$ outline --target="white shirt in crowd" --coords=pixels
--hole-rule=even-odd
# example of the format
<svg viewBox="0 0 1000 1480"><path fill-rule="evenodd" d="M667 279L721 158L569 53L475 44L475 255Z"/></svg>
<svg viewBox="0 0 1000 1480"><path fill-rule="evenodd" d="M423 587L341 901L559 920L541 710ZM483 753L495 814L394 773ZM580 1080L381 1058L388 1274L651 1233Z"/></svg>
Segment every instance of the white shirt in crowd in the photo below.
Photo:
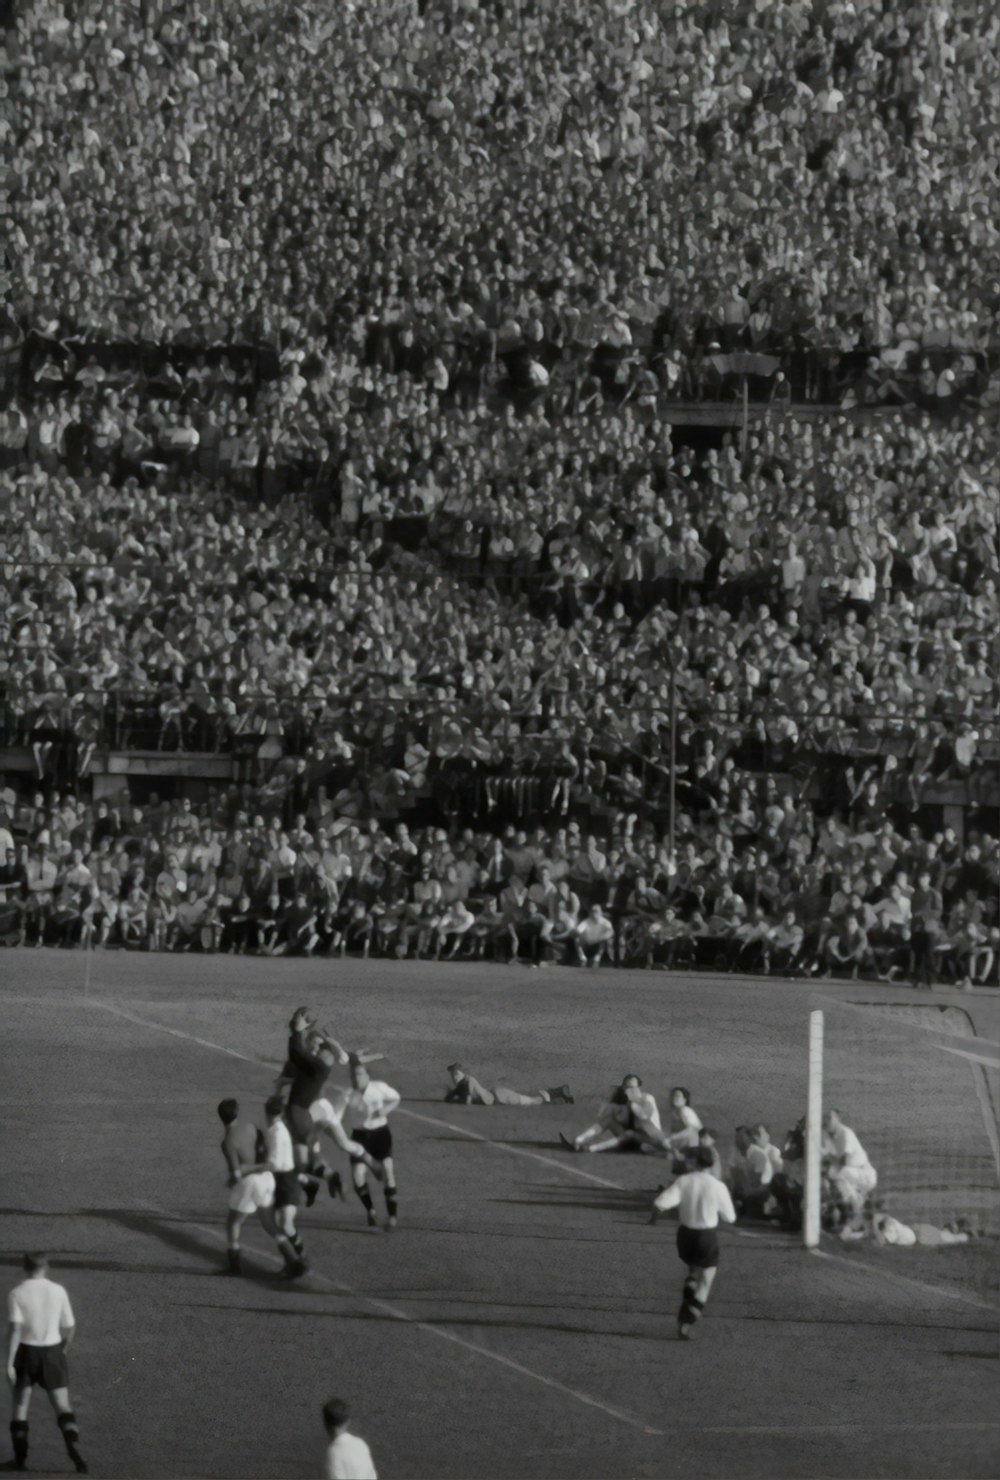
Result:
<svg viewBox="0 0 1000 1480"><path fill-rule="evenodd" d="M8 1318L11 1325L20 1325L20 1340L22 1344L42 1347L59 1345L67 1333L76 1326L67 1291L63 1287L45 1277L30 1277L14 1288L8 1296Z"/></svg>
<svg viewBox="0 0 1000 1480"><path fill-rule="evenodd" d="M276 1121L267 1128L265 1135L266 1158L269 1169L275 1173L291 1171L296 1167L291 1137L287 1126L281 1121Z"/></svg>
<svg viewBox="0 0 1000 1480"><path fill-rule="evenodd" d="M388 1115L400 1105L401 1097L398 1092L383 1081L370 1080L363 1090L355 1093L364 1113L363 1129L368 1130L379 1128L386 1125Z"/></svg>
<svg viewBox="0 0 1000 1480"><path fill-rule="evenodd" d="M350 1433L342 1432L330 1443L326 1453L325 1480L377 1480L377 1474L369 1447L363 1439Z"/></svg>
<svg viewBox="0 0 1000 1480"><path fill-rule="evenodd" d="M682 1175L656 1198L653 1206L661 1212L677 1207L680 1225L690 1229L705 1230L717 1228L720 1220L735 1224L736 1214L728 1188L707 1168Z"/></svg>

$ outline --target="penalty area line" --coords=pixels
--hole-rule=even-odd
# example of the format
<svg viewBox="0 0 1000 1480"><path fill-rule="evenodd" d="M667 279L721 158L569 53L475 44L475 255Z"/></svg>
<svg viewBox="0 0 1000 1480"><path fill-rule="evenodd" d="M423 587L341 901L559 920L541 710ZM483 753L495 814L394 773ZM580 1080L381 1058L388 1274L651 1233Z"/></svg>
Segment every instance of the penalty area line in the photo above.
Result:
<svg viewBox="0 0 1000 1480"><path fill-rule="evenodd" d="M312 1269L307 1277L309 1284L290 1288L308 1290L310 1284L321 1283L334 1293L352 1298L400 1323L408 1325L486 1359L619 1421L647 1435L662 1437L665 1432L624 1411L559 1382L488 1348L459 1336L441 1326L417 1318L379 1298L367 1295L342 1281L336 1280L321 1271ZM194 1223L189 1225L206 1234L223 1249L227 1242L216 1228L206 1224ZM146 1211L168 1220L175 1215L155 1204L144 1202L138 1205ZM269 1263L280 1266L282 1262L276 1255L264 1254Z"/></svg>

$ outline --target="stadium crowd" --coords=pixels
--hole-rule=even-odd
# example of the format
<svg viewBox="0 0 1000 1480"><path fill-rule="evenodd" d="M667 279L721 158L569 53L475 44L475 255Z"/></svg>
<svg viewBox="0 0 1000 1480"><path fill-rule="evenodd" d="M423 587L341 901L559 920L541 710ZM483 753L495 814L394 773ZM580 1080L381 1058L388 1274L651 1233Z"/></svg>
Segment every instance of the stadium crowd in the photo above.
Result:
<svg viewBox="0 0 1000 1480"><path fill-rule="evenodd" d="M6 38L12 73L11 229L19 270L12 302L16 322L46 336L153 346L266 344L304 354L329 345L334 378L356 378L364 346L435 387L476 395L498 359L514 360L526 385L560 379L575 360L592 375L640 388L648 372L668 384L715 375L713 351L815 349L809 379L835 380L841 355L857 351L883 398L899 374L931 374L927 389L948 399L981 375L1000 300L1000 232L991 146L1000 125L1000 17L964 0L915 8L894 0L793 0L780 6L699 0L665 6L643 0L573 6L406 0L386 5L252 4L235 12L186 4L35 0L13 7Z"/></svg>
<svg viewBox="0 0 1000 1480"><path fill-rule="evenodd" d="M6 936L200 947L595 956L908 971L951 960L962 980L996 965L996 896L968 894L996 875L996 840L974 834L958 854L922 801L930 782L958 783L975 808L997 759L1000 604L996 428L1000 192L989 146L1000 123L999 19L972 5L688 3L545 4L251 5L236 11L33 0L7 24L13 289L1 333L14 399L0 433L0 676L9 741L31 745L43 798L6 824L29 848L6 863ZM116 823L75 815L96 749L233 750L254 784L230 814L217 798L198 826L212 863L191 863L190 812L125 807ZM771 398L773 415L703 456L672 440L664 399L738 395ZM430 867L394 863L391 817L428 794L443 828L402 850ZM498 830L539 820L530 858L491 866L484 817ZM350 864L333 891L303 858L324 857L336 831ZM844 413L814 425L781 413L788 399L838 402ZM590 849L579 813L593 803L619 816ZM589 888L565 864L575 824L579 856L606 860ZM665 792L672 733L681 813L667 832Z"/></svg>
<svg viewBox="0 0 1000 1480"><path fill-rule="evenodd" d="M584 834L575 820L558 829L483 831L361 824L338 817L320 788L297 814L293 787L282 812L250 789L215 793L201 806L152 798L147 807L86 803L58 794L19 807L14 792L5 789L0 828L0 936L7 944L119 945L138 948L298 954L346 954L515 960L539 967L550 963L700 965L755 971L876 973L888 980L906 973L927 984L940 973L964 983L994 979L1000 941L1000 840L975 832L962 844L950 827L926 840L914 824L904 837L877 807L845 824L785 792L769 777L741 788L739 806L718 815L681 814L673 854L654 825L620 813L608 838Z"/></svg>

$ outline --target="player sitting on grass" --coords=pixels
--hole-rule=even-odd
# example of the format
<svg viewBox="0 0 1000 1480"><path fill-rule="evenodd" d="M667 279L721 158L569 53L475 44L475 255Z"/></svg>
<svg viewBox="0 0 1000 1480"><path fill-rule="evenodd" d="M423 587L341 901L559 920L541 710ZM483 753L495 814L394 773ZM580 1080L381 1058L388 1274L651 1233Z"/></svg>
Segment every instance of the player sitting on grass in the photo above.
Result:
<svg viewBox="0 0 1000 1480"><path fill-rule="evenodd" d="M831 1109L824 1119L824 1133L822 1141L825 1220L826 1226L855 1234L864 1229L862 1216L866 1201L877 1185L877 1174L855 1132L843 1123L838 1110Z"/></svg>
<svg viewBox="0 0 1000 1480"><path fill-rule="evenodd" d="M509 1106L532 1106L557 1102L573 1104L574 1100L568 1085L561 1085L549 1090L540 1090L534 1094L523 1094L500 1084L489 1090L466 1071L460 1063L452 1063L447 1070L452 1082L444 1097L446 1102L487 1106L498 1104Z"/></svg>
<svg viewBox="0 0 1000 1480"><path fill-rule="evenodd" d="M615 1150L638 1149L641 1145L661 1144L660 1117L655 1098L642 1090L640 1076L632 1074L625 1077L602 1109L597 1121L571 1140L560 1132L560 1139L568 1149L578 1152L599 1152Z"/></svg>
<svg viewBox="0 0 1000 1480"><path fill-rule="evenodd" d="M228 1273L239 1276L243 1273L240 1239L241 1226L249 1213L256 1212L263 1228L276 1243L284 1259L286 1271L293 1275L304 1273L298 1256L288 1236L278 1228L274 1212L275 1180L271 1170L253 1170L267 1159L264 1136L251 1121L239 1121L239 1105L237 1099L229 1098L219 1103L218 1114L226 1128L221 1148L230 1173L228 1185L231 1189L226 1229L227 1241Z"/></svg>

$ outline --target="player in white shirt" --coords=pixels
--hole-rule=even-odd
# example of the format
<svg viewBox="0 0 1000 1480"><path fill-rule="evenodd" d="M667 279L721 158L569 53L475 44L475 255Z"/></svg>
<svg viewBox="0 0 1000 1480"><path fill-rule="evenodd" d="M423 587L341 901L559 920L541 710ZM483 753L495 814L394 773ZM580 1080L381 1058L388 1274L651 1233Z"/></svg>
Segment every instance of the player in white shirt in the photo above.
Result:
<svg viewBox="0 0 1000 1480"><path fill-rule="evenodd" d="M322 1411L324 1423L329 1442L326 1452L324 1473L327 1480L377 1480L377 1474L369 1447L364 1440L348 1431L350 1412L346 1401L334 1397L325 1404Z"/></svg>
<svg viewBox="0 0 1000 1480"><path fill-rule="evenodd" d="M642 1090L642 1080L638 1075L630 1074L625 1076L602 1109L596 1121L573 1139L560 1133L560 1139L567 1148L576 1151L601 1152L646 1144L662 1144L659 1109L653 1096Z"/></svg>
<svg viewBox="0 0 1000 1480"><path fill-rule="evenodd" d="M221 1148L229 1170L230 1199L227 1220L227 1265L229 1273L238 1276L243 1273L240 1238L242 1225L248 1215L256 1213L264 1229L276 1243L288 1269L296 1274L305 1272L297 1268L299 1258L289 1238L277 1225L274 1207L276 1189L274 1175L270 1170L250 1171L266 1154L264 1137L252 1122L239 1120L239 1103L230 1097L219 1104L218 1113L226 1129Z"/></svg>
<svg viewBox="0 0 1000 1480"><path fill-rule="evenodd" d="M24 1268L27 1276L8 1296L9 1331L7 1373L13 1391L13 1410L10 1428L17 1470L26 1470L29 1445L28 1415L33 1387L40 1386L48 1393L68 1454L79 1474L88 1474L88 1468L79 1450L79 1431L69 1398L66 1352L75 1334L75 1321L66 1288L48 1279L48 1258L45 1254L24 1255Z"/></svg>
<svg viewBox="0 0 1000 1480"><path fill-rule="evenodd" d="M719 1257L717 1230L719 1222L736 1223L736 1214L729 1191L712 1172L714 1158L712 1148L704 1147L695 1152L696 1169L679 1177L655 1199L650 1222L655 1223L661 1213L673 1208L678 1208L679 1225L677 1235L678 1254L687 1269L678 1321L678 1335L686 1341L703 1311L716 1276Z"/></svg>
<svg viewBox="0 0 1000 1480"><path fill-rule="evenodd" d="M267 1128L264 1137L264 1159L252 1165L235 1167L233 1175L237 1183L264 1173L271 1173L274 1183L274 1216L278 1231L290 1242L298 1260L284 1269L283 1278L296 1278L308 1272L301 1239L296 1229L297 1210L305 1197L298 1170L290 1132L285 1122L285 1101L275 1094L266 1101Z"/></svg>
<svg viewBox="0 0 1000 1480"><path fill-rule="evenodd" d="M398 1195L394 1169L392 1136L387 1117L399 1106L401 1098L398 1092L383 1081L371 1079L366 1066L352 1058L351 1077L353 1092L350 1098L351 1108L363 1117L362 1124L353 1131L353 1139L360 1144L364 1152L382 1168L384 1179L384 1191L387 1213L387 1228L396 1228L398 1212ZM351 1155L353 1181L355 1190L366 1211L368 1226L372 1228L378 1226L368 1182L368 1167L364 1158Z"/></svg>
<svg viewBox="0 0 1000 1480"><path fill-rule="evenodd" d="M831 1108L824 1120L823 1152L825 1176L840 1213L854 1229L861 1226L863 1209L866 1201L877 1185L877 1174L855 1132L842 1122L839 1111Z"/></svg>

